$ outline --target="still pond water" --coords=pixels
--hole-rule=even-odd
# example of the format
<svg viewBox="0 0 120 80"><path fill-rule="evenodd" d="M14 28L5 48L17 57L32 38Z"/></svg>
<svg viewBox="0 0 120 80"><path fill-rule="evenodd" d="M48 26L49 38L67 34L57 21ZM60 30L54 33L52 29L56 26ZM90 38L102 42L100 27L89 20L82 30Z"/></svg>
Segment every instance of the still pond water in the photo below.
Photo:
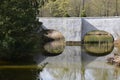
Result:
<svg viewBox="0 0 120 80"><path fill-rule="evenodd" d="M65 46L65 47L62 53L56 56L45 56L42 54L41 54L42 52L38 54L32 58L31 59L28 65L28 62L21 62L16 64L11 62L1 61L0 64L0 80L120 80L120 68L114 66L107 63L106 64L106 60L108 56L112 56L113 53L117 51L117 49L116 48L112 49L114 50L108 51L110 53L103 56L101 56L89 55L86 50L86 47L76 46ZM103 49L106 49L105 46L103 48L100 46L103 52ZM107 50L109 50L108 48L112 48L107 46ZM96 48L97 50L97 47L93 47ZM95 50L94 48L93 51ZM42 70L40 69L43 68ZM89 45L88 47L90 47Z"/></svg>
<svg viewBox="0 0 120 80"><path fill-rule="evenodd" d="M0 61L0 80L120 80L120 68L109 64L106 61L107 57L113 56L114 53L120 53L117 51L119 51L113 44L113 40L108 33L99 31L99 32L94 31L87 34L86 33L86 37L84 37L84 45L80 46L78 44L76 45L68 45L70 44L64 45L64 41L59 40L55 41L47 42L49 43L44 44L40 52L34 56L30 58L26 62L27 57L22 60L18 62L17 61L13 62L9 61Z"/></svg>

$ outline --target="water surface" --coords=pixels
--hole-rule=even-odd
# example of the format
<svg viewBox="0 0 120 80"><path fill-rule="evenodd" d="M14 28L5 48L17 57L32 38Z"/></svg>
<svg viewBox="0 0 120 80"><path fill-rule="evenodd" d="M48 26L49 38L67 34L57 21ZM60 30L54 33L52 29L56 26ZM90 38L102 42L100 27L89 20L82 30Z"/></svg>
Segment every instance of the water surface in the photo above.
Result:
<svg viewBox="0 0 120 80"><path fill-rule="evenodd" d="M102 56L97 56L89 55L84 48L85 47L77 46L65 46L65 47L62 53L56 56L47 56L42 54L42 52L39 53L32 58L30 59L32 60L28 61L29 64L26 63L28 62L23 62L23 61L18 63L7 61L0 61L0 80L120 80L120 68L117 67L109 64L107 63L106 62L107 57L112 56L115 51L116 53L117 49L115 47L109 54Z"/></svg>

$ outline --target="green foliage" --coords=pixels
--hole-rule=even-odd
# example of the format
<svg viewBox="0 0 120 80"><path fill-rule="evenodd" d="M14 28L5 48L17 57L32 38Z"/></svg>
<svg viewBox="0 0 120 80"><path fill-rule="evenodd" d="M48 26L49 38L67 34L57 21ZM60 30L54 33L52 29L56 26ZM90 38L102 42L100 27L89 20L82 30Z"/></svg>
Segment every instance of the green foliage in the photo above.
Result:
<svg viewBox="0 0 120 80"><path fill-rule="evenodd" d="M83 0L40 0L41 2L42 7L39 8L40 11L39 16L46 17L64 17L64 15L66 12L67 10L67 14L68 14L72 17L86 17L87 14L87 17L107 16L119 16L120 14L120 8L119 10L120 6L117 4L120 4L120 0L98 0L100 1L96 0L85 0L85 1ZM84 3L82 2L84 1Z"/></svg>
<svg viewBox="0 0 120 80"><path fill-rule="evenodd" d="M46 13L41 15L45 16L44 15L48 16L59 17L69 17L68 10L67 11L68 5L69 0L47 0L49 1L45 3L47 4L43 5L45 6L39 9L44 10L43 13Z"/></svg>
<svg viewBox="0 0 120 80"><path fill-rule="evenodd" d="M81 17L87 17L86 12L85 10L82 10L81 15Z"/></svg>
<svg viewBox="0 0 120 80"><path fill-rule="evenodd" d="M48 0L40 0L39 2L39 6L40 8L45 5L46 2L48 2Z"/></svg>
<svg viewBox="0 0 120 80"><path fill-rule="evenodd" d="M19 57L24 56L30 53L31 53L35 50L36 46L37 45L35 45L37 41L36 42L37 38L36 40L37 37L35 31L39 26L38 27L39 23L37 19L36 18L36 17L38 10L37 11L38 7L38 2L35 0L1 0L0 3L0 58L8 56L6 57L11 58L15 58L19 56Z"/></svg>

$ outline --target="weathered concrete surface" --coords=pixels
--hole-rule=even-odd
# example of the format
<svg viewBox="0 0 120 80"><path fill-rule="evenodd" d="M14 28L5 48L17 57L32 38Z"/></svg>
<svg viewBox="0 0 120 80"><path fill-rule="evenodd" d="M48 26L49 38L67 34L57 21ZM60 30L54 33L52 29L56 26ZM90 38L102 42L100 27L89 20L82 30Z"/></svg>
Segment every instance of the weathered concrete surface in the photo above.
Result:
<svg viewBox="0 0 120 80"><path fill-rule="evenodd" d="M110 18L99 18L95 17L97 18L82 18L82 39L86 33L87 32L91 31L92 30L103 30L112 34L115 40L119 38L120 36L120 18L118 17L114 18L116 17Z"/></svg>
<svg viewBox="0 0 120 80"><path fill-rule="evenodd" d="M65 38L66 41L81 41L81 18L39 18L39 21L42 22L43 22L44 27L48 29L53 29L58 31L62 33Z"/></svg>
<svg viewBox="0 0 120 80"><path fill-rule="evenodd" d="M46 27L44 28L51 29L52 29L60 31L64 36L67 42L68 41L81 41L81 40L84 36L86 33L87 32L93 30L103 30L108 32L112 34L115 40L119 38L120 36L120 17L103 17L97 18L99 17L83 18L78 18L80 17L76 18L41 18L40 16L39 21L42 22L44 23L42 24Z"/></svg>

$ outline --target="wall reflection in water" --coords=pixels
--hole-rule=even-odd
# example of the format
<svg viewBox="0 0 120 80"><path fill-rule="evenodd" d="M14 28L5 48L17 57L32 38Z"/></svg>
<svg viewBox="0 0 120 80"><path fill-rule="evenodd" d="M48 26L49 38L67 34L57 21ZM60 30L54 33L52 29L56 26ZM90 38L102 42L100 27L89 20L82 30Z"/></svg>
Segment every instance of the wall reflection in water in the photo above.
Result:
<svg viewBox="0 0 120 80"><path fill-rule="evenodd" d="M104 68L100 68L96 67L97 68L87 68L85 71L84 77L83 80L120 80L120 68L106 68L108 69ZM105 65L104 67L106 67Z"/></svg>
<svg viewBox="0 0 120 80"><path fill-rule="evenodd" d="M80 46L66 46L62 54L58 55L59 56L48 57L42 62L45 62L43 63L48 62L48 65L44 68L42 72L40 72L39 78L42 80L81 80L81 50Z"/></svg>
<svg viewBox="0 0 120 80"><path fill-rule="evenodd" d="M84 46L82 46L82 70L81 68L82 72L82 80L119 80L120 78L120 68L113 66L108 64L106 60L107 58L114 55L114 53L118 52L118 49L116 52L116 48L114 46L114 40L112 36L110 34L103 31L93 31L89 33L84 37Z"/></svg>
<svg viewBox="0 0 120 80"><path fill-rule="evenodd" d="M0 66L0 80L119 80L120 78L120 68L117 68L108 64L105 62L105 58L107 55L106 56L96 57L95 56L93 60L88 59L94 56L89 55L89 57L84 55L83 51L80 46L65 46L65 48L61 55L53 56L45 56L47 57L43 59L45 60L39 61L39 60L34 62L34 61L30 63L30 61L28 65L27 66L25 62L17 64L11 64L7 65L8 66L3 68L2 66L6 66L5 64ZM40 66L41 64L45 63L47 62L47 63L41 71ZM36 55L40 59L46 55L44 55L40 56ZM31 62L33 60L32 58ZM86 61L90 60L89 61L89 62ZM81 60L82 57L82 62ZM82 50L82 54L81 52ZM84 56L84 60L83 58ZM101 60L102 58L102 62ZM36 62L38 63L35 63ZM15 67L16 66L18 67Z"/></svg>
<svg viewBox="0 0 120 80"><path fill-rule="evenodd" d="M49 67L49 64L48 67L43 70L43 72L41 72L39 78L40 76L41 80L81 80L81 73L80 68L77 68L75 64L73 68L72 67L68 67L68 65L64 67L53 67L55 68ZM71 65L72 65L72 64L71 63ZM54 64L54 66L55 66L55 65Z"/></svg>

